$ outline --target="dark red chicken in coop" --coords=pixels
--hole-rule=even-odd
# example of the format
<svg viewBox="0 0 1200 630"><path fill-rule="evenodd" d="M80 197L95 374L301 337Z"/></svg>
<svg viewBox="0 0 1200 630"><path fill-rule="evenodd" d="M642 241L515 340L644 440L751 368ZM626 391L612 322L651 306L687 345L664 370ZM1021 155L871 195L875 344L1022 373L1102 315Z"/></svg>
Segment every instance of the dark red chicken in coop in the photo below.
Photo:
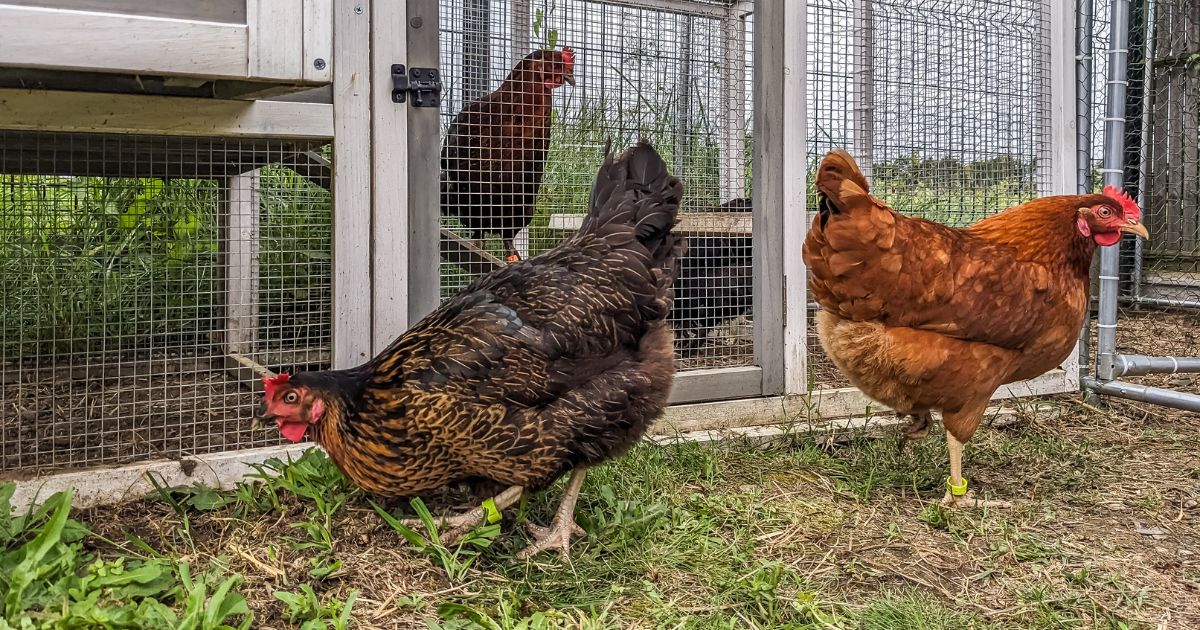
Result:
<svg viewBox="0 0 1200 630"><path fill-rule="evenodd" d="M946 430L951 470L944 501L947 505L1008 505L997 501L977 501L969 495L962 473L962 448L978 428L991 397L1001 385L1034 378L1060 365L1075 348L1088 303L1090 265L1097 246L1114 246L1126 233L1148 238L1137 204L1125 193L1107 186L1103 194L1043 197L1015 206L961 230L897 213L883 201L871 196L869 184L850 154L836 149L823 158L816 175L819 208L802 249L812 294L822 307L817 320L821 346L854 385L872 398L913 419L905 435L916 439L928 432L931 410L941 410Z"/></svg>
<svg viewBox="0 0 1200 630"><path fill-rule="evenodd" d="M507 262L521 259L513 243L514 237L532 221L537 195L542 183L549 146L552 104L551 91L565 84L574 85L575 53L569 46L560 51L539 50L529 54L515 66L497 90L467 105L456 117L449 129L442 151L441 201L443 212L458 219L476 242L493 233L502 239Z"/></svg>
<svg viewBox="0 0 1200 630"><path fill-rule="evenodd" d="M299 442L307 435L320 444L348 477L372 494L403 497L461 482L485 481L509 487L493 499L499 510L573 470L564 498L550 528L531 528L536 539L523 556L557 547L565 557L572 533L582 534L572 515L586 469L622 453L635 443L665 407L674 376L673 334L666 320L685 239L673 232L683 188L650 145L642 142L615 159L609 154L596 177L587 214L578 233L550 251L485 274L415 325L375 358L354 369L302 373L266 379L263 418L273 419L286 439ZM475 510L449 520L453 537L483 521L485 511Z"/></svg>

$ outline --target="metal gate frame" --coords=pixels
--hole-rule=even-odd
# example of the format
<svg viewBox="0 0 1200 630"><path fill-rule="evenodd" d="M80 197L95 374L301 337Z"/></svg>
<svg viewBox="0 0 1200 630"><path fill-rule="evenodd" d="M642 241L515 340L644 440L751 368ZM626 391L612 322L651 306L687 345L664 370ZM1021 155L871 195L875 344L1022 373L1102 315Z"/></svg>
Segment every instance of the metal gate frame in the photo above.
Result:
<svg viewBox="0 0 1200 630"><path fill-rule="evenodd" d="M1123 376L1181 373L1200 373L1200 357L1162 357L1122 354L1117 351L1116 340L1120 294L1120 272L1122 243L1101 250L1099 273L1099 306L1098 313L1095 376L1084 379L1084 386L1092 392L1200 413L1200 395L1120 381ZM1131 30L1130 13L1130 0L1111 0L1109 25L1108 74L1106 81L1106 109L1104 117L1103 184L1121 187L1125 184L1125 145L1126 141L1129 51ZM1090 60L1092 30L1091 21L1094 9L1090 0L1081 0L1079 40L1082 44L1080 59L1086 51ZM1090 85L1079 85L1081 101L1086 93L1090 98ZM1148 109L1141 114L1145 119L1132 121L1141 126L1153 113ZM1080 76L1090 76L1090 68ZM1147 59L1147 74L1151 65Z"/></svg>

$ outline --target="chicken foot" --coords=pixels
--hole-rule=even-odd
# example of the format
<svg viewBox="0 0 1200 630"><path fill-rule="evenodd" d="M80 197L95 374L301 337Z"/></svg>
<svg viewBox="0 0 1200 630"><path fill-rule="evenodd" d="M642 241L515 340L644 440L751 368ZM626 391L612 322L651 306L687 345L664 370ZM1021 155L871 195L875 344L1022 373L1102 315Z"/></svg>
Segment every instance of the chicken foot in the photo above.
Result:
<svg viewBox="0 0 1200 630"><path fill-rule="evenodd" d="M559 507L550 526L546 528L529 523L528 528L536 541L516 555L521 559L527 559L545 550L558 549L562 560L567 561L570 556L569 549L572 535L585 536L586 532L575 523L573 514L587 470L580 468L573 471Z"/></svg>
<svg viewBox="0 0 1200 630"><path fill-rule="evenodd" d="M946 507L1012 508L1012 503L1007 501L978 499L974 497L974 492L967 489L967 482L962 475L963 443L959 441L947 430L947 441L950 463L950 476L947 481L947 491L941 503Z"/></svg>
<svg viewBox="0 0 1200 630"><path fill-rule="evenodd" d="M484 524L488 518L489 509L482 507L477 507L456 515L435 517L435 521L440 527L445 528L439 539L442 544L446 545L454 543L473 528ZM522 486L514 485L495 496L492 500L497 511L501 511L516 503L522 495L524 490ZM401 522L411 528L424 528L424 523L419 519L406 519Z"/></svg>
<svg viewBox="0 0 1200 630"><path fill-rule="evenodd" d="M928 411L910 414L910 422L903 430L903 436L906 441L910 442L922 439L928 435L932 421L932 414Z"/></svg>

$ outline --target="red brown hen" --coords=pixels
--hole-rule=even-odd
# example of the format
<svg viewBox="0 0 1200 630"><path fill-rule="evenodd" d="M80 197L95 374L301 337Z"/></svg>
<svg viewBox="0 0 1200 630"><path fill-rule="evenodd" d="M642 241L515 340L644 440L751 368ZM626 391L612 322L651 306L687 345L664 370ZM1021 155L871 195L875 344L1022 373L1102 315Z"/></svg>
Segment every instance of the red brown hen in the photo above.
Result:
<svg viewBox="0 0 1200 630"><path fill-rule="evenodd" d="M549 145L552 102L551 91L565 84L574 85L575 54L570 47L561 51L541 50L531 53L515 66L497 90L467 105L456 117L449 129L442 151L442 211L456 217L477 241L489 234L498 234L502 240L507 261L514 262L520 258L513 244L514 236L532 221L537 194L542 182Z"/></svg>
<svg viewBox="0 0 1200 630"><path fill-rule="evenodd" d="M1108 187L1103 195L1054 196L1034 199L960 230L898 213L869 193L869 184L849 153L836 149L823 158L815 178L820 207L804 243L803 256L808 267L810 290L823 309L818 315L818 335L827 354L855 386L874 399L914 419L906 433L913 438L926 434L931 410L941 410L947 434L951 470L944 502L948 504L1004 505L970 499L961 471L962 449L978 427L991 397L1001 385L1036 377L1060 365L1075 348L1088 303L1090 262L1097 247L1116 244L1126 232L1147 238L1136 203L1126 194Z"/></svg>

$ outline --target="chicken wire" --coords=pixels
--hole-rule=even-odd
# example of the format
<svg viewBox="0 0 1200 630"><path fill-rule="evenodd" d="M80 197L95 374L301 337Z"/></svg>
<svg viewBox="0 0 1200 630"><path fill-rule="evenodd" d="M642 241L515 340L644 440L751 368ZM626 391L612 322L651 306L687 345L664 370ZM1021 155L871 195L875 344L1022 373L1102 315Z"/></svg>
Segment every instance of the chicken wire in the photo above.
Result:
<svg viewBox="0 0 1200 630"><path fill-rule="evenodd" d="M872 184L872 193L890 203L897 211L956 226L964 226L1048 191L1050 171L1050 83L1049 4L1042 0L935 2L919 0L817 0L807 3L807 48L809 209L818 205L811 185L818 161L832 148L845 148L858 160ZM822 352L811 317L808 337L810 388L842 387L849 384Z"/></svg>
<svg viewBox="0 0 1200 630"><path fill-rule="evenodd" d="M681 229L689 235L690 252L683 262L671 321L675 329L681 369L744 366L755 364L751 317L753 262L750 229L751 218L752 6L749 2L542 0L440 1L443 137L457 114L469 103L499 88L510 70L532 50L569 46L575 51L574 85L554 89L548 156L531 223L517 236L515 246L523 258L545 251L571 235L586 210L589 192L608 140L617 151L643 137L650 139L685 185ZM454 211L442 207L443 262L440 269L444 298L466 286L474 277L504 263L506 249L494 233L476 243L454 213L483 218L499 211L495 199L480 195ZM523 174L512 172L498 175L516 178ZM517 140L492 138L505 143Z"/></svg>
<svg viewBox="0 0 1200 630"><path fill-rule="evenodd" d="M0 131L0 302L5 306L0 325L0 478L22 477L59 469L179 457L279 443L274 431L251 432L248 419L256 401L254 364L280 369L327 366L331 340L330 275L331 213L325 149L318 143L279 141Z"/></svg>

